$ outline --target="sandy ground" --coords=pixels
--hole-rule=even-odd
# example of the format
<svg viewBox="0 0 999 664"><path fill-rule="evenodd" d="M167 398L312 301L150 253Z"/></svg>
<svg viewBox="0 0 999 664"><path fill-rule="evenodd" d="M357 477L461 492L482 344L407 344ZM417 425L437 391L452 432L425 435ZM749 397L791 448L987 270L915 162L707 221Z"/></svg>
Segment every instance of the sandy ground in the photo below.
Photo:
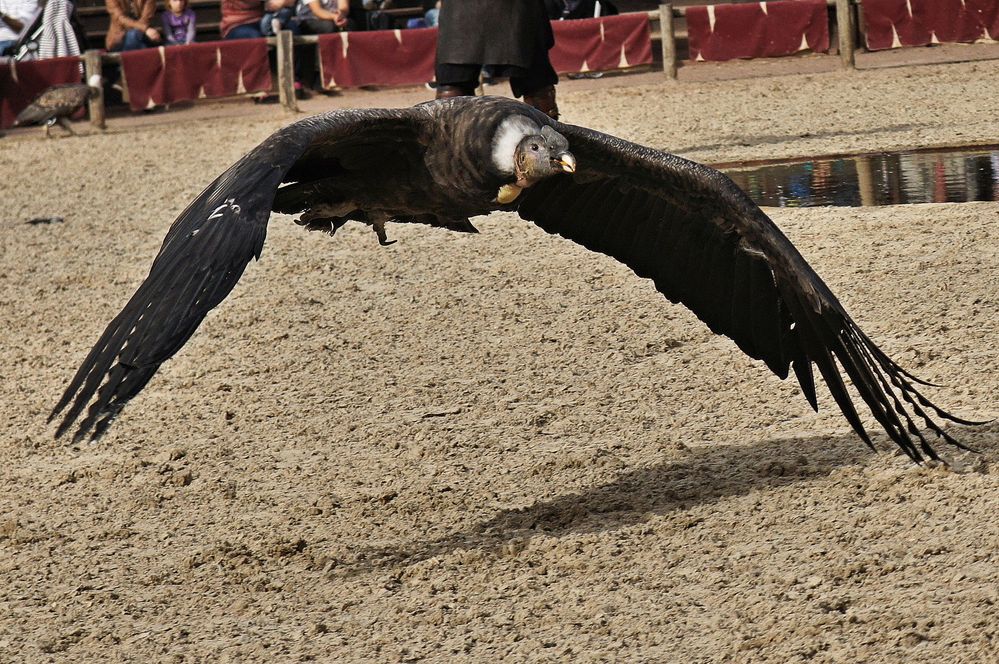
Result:
<svg viewBox="0 0 999 664"><path fill-rule="evenodd" d="M882 453L869 453L823 393L815 415L792 384L782 383L622 267L504 214L481 220L478 237L410 228L390 229L398 244L382 249L367 229L346 227L333 241L275 217L263 258L99 443L73 446L54 440L44 418L90 345L144 275L169 223L206 182L288 118L257 106L251 116L188 123L136 124L62 141L16 132L0 142L4 205L0 222L0 368L0 661L250 662L257 661L999 662L999 425L954 430L981 455L951 454L952 467L917 468L876 435ZM565 118L706 162L999 140L996 88L999 61L720 82L565 86ZM890 353L924 378L949 386L931 392L939 402L969 417L999 418L999 202L886 208L770 210L867 331ZM310 107L371 103L360 93L309 102ZM22 221L39 215L66 217L63 225L27 226Z"/></svg>

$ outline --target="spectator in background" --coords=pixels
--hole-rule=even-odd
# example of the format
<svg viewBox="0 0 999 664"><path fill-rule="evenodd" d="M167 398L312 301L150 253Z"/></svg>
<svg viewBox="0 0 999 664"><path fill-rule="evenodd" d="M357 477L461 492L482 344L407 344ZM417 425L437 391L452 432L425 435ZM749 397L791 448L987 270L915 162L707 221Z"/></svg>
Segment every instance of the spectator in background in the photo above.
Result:
<svg viewBox="0 0 999 664"><path fill-rule="evenodd" d="M108 51L128 51L160 45L162 38L159 31L151 25L156 12L156 0L106 0L106 7L111 20L106 35L105 44Z"/></svg>
<svg viewBox="0 0 999 664"><path fill-rule="evenodd" d="M162 14L163 33L166 45L181 45L193 43L196 33L196 17L194 12L188 5L188 0L167 0L167 9Z"/></svg>
<svg viewBox="0 0 999 664"><path fill-rule="evenodd" d="M393 8L395 0L360 0L360 7L355 6L355 10L352 21L352 29L377 30L393 29L396 25L393 16L385 11ZM350 4L357 5L356 1L352 0Z"/></svg>
<svg viewBox="0 0 999 664"><path fill-rule="evenodd" d="M221 14L220 31L223 39L236 39L259 38L265 36L261 28L265 12L276 13L285 8L294 8L296 0L265 0L262 4L261 0L221 0ZM293 28L294 23L288 26L293 32L297 32L297 28Z"/></svg>
<svg viewBox="0 0 999 664"><path fill-rule="evenodd" d="M291 30L295 34L299 34L300 30L296 16L294 3L290 6L282 6L275 11L268 10L269 0L263 0L265 9L263 17L260 24L261 33L265 36L274 36L283 29Z"/></svg>
<svg viewBox="0 0 999 664"><path fill-rule="evenodd" d="M323 34L351 30L353 26L349 16L349 0L301 0L298 11L298 20L303 32L310 34Z"/></svg>
<svg viewBox="0 0 999 664"><path fill-rule="evenodd" d="M240 39L263 38L262 25L265 13L270 12L275 14L285 8L293 8L296 0L266 0L262 3L258 0L221 0L221 14L220 31L223 39ZM302 58L295 57L296 79L294 85L297 98L307 98L308 94L304 89L298 74L302 67L301 62ZM257 98L258 102L269 103L277 98L272 95L265 95ZM296 35L299 31L297 22L291 21L287 27Z"/></svg>
<svg viewBox="0 0 999 664"><path fill-rule="evenodd" d="M14 46L21 32L38 14L40 6L38 0L0 0L0 55L4 55L6 50Z"/></svg>
<svg viewBox="0 0 999 664"><path fill-rule="evenodd" d="M302 32L308 34L328 34L355 29L354 23L349 17L350 11L349 0L300 0L298 9L297 20ZM296 56L296 66L301 66L296 73L301 75L303 85L321 94L330 94L323 88L316 60L316 48L306 49Z"/></svg>
<svg viewBox="0 0 999 664"><path fill-rule="evenodd" d="M430 0L430 2L424 2L424 8L426 8L424 17L425 25L428 27L438 27L438 18L441 6L441 0L436 0L436 2Z"/></svg>

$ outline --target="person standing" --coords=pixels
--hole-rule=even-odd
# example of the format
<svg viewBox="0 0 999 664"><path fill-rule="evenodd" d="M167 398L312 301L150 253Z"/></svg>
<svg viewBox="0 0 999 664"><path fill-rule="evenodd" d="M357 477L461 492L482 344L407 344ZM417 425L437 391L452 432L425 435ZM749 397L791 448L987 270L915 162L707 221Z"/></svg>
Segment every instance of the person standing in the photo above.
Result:
<svg viewBox="0 0 999 664"><path fill-rule="evenodd" d="M543 0L442 0L439 17L439 34L435 73L437 82L436 98L444 98L474 95L482 66L490 66L495 76L508 77L513 94L553 118L558 119L555 89L558 79L547 53L554 44L554 37Z"/></svg>
<svg viewBox="0 0 999 664"><path fill-rule="evenodd" d="M111 19L105 39L106 50L111 51L129 51L159 45L162 40L159 30L151 26L156 10L156 0L106 0L106 8Z"/></svg>

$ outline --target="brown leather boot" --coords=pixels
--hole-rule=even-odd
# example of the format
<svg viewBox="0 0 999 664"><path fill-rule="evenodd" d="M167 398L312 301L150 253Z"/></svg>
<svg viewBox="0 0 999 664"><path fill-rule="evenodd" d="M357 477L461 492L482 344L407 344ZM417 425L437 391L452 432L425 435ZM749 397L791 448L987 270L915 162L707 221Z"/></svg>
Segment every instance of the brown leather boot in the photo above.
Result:
<svg viewBox="0 0 999 664"><path fill-rule="evenodd" d="M556 101L556 93L555 86L551 85L529 94L524 94L523 101L546 114L553 119L558 120L559 113Z"/></svg>
<svg viewBox="0 0 999 664"><path fill-rule="evenodd" d="M435 99L443 99L464 96L474 96L474 91L468 91L459 86L449 85L437 85L436 90Z"/></svg>

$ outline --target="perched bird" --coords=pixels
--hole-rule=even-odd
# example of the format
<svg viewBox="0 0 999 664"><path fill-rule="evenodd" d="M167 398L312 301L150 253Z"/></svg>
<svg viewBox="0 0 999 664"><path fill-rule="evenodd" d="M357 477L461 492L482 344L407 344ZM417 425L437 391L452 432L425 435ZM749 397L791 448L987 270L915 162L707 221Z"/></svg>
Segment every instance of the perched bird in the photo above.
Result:
<svg viewBox="0 0 999 664"><path fill-rule="evenodd" d="M69 118L91 98L100 92L99 85L88 85L77 83L72 83L53 86L44 91L28 106L22 110L15 120L15 126L24 126L36 124L44 124L46 137L51 138L50 128L57 122L70 134L74 134Z"/></svg>
<svg viewBox="0 0 999 664"><path fill-rule="evenodd" d="M145 281L101 335L52 412L50 420L68 408L56 432L58 437L78 422L75 439L100 436L123 407L188 340L209 311L226 298L251 258L260 256L271 211L301 214L300 225L332 233L349 219L370 224L386 244L386 221L417 223L474 232L468 217L509 209L546 230L618 259L654 284L671 301L685 304L716 333L730 337L740 349L783 379L792 369L807 400L817 410L814 366L854 431L873 448L843 379L844 372L885 433L914 460L939 457L921 427L964 450L933 418L974 425L942 410L923 397L916 385L928 385L898 366L868 338L794 246L749 198L723 174L679 157L581 127L558 123L527 105L504 98L460 97L421 104L410 109L333 111L283 127L227 170L196 198L172 225Z"/></svg>

